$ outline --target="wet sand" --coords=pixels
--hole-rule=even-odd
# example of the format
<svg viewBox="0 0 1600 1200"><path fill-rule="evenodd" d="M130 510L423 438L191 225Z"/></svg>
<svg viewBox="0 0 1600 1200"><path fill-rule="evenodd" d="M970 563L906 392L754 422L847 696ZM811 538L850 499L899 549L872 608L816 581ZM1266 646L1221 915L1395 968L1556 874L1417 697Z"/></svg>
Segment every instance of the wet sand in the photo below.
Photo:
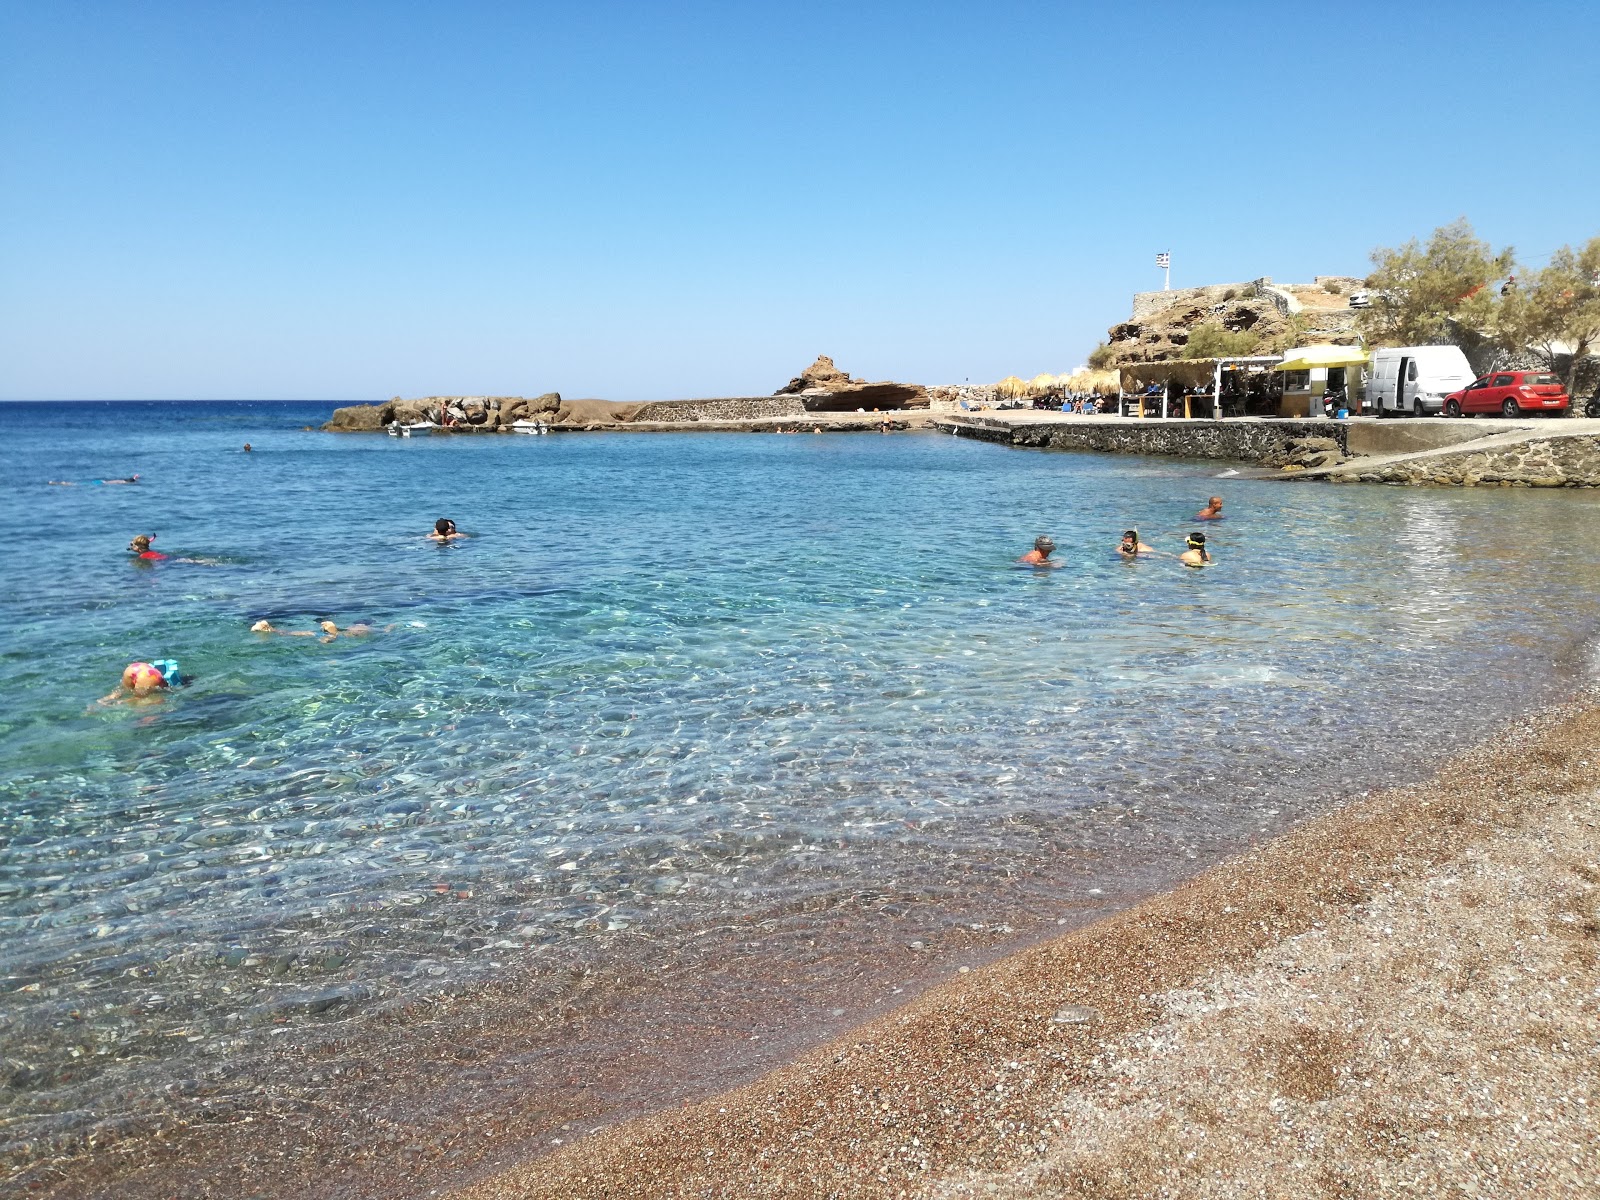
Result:
<svg viewBox="0 0 1600 1200"><path fill-rule="evenodd" d="M1385 790L1304 825L1135 908L969 973L746 1086L702 1102L597 1132L451 1195L457 1200L545 1197L855 1197L1360 1196L1386 1193L1600 1195L1600 781L1600 705L1592 697L1511 729L1415 786Z"/></svg>

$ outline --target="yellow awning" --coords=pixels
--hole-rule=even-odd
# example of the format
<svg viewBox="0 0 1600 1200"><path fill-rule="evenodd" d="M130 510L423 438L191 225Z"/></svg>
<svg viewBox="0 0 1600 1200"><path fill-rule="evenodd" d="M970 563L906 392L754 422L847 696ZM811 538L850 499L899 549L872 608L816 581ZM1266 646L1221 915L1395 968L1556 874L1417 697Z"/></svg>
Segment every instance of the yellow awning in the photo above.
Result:
<svg viewBox="0 0 1600 1200"><path fill-rule="evenodd" d="M1342 367L1364 364L1370 356L1363 348L1328 344L1318 344L1288 351L1283 360L1272 369L1282 371Z"/></svg>

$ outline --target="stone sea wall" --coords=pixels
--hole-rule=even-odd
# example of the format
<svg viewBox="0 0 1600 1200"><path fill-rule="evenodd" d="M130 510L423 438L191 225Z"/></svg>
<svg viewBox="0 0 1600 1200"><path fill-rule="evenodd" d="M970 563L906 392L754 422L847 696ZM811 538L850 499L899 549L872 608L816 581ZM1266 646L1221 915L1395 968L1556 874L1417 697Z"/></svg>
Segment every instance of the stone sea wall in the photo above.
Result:
<svg viewBox="0 0 1600 1200"><path fill-rule="evenodd" d="M799 395L776 395L763 397L740 397L674 401L647 402L640 406L632 420L642 422L702 421L737 421L798 416L804 416L808 410Z"/></svg>
<svg viewBox="0 0 1600 1200"><path fill-rule="evenodd" d="M961 435L1018 445L1067 450L1234 460L1273 465L1288 462L1295 449L1293 444L1308 438L1325 438L1344 451L1349 426L1345 422L1309 420L1235 421L1084 422L1081 426L1063 422L1009 424L964 422L951 428Z"/></svg>
<svg viewBox="0 0 1600 1200"><path fill-rule="evenodd" d="M1577 435L1526 440L1509 445L1410 458L1386 463L1367 465L1356 459L1324 477L1331 482L1368 482L1418 486L1513 487L1600 487L1600 437Z"/></svg>

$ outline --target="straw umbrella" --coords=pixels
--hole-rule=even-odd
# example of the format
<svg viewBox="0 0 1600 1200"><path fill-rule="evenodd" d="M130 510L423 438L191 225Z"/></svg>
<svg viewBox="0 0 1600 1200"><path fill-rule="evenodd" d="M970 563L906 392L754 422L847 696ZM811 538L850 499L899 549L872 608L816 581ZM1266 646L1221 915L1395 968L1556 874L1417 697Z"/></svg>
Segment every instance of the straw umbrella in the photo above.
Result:
<svg viewBox="0 0 1600 1200"><path fill-rule="evenodd" d="M1009 399L1016 399L1026 395L1029 385L1016 375L1009 375L996 384L994 389L997 396Z"/></svg>

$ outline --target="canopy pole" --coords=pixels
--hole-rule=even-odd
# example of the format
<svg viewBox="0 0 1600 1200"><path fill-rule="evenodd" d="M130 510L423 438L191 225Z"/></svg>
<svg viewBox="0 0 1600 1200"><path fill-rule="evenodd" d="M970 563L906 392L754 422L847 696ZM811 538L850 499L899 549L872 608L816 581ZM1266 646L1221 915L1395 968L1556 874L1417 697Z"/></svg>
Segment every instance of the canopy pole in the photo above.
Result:
<svg viewBox="0 0 1600 1200"><path fill-rule="evenodd" d="M1221 399L1222 363L1219 359L1215 365L1213 391L1213 418L1220 420L1222 415Z"/></svg>

